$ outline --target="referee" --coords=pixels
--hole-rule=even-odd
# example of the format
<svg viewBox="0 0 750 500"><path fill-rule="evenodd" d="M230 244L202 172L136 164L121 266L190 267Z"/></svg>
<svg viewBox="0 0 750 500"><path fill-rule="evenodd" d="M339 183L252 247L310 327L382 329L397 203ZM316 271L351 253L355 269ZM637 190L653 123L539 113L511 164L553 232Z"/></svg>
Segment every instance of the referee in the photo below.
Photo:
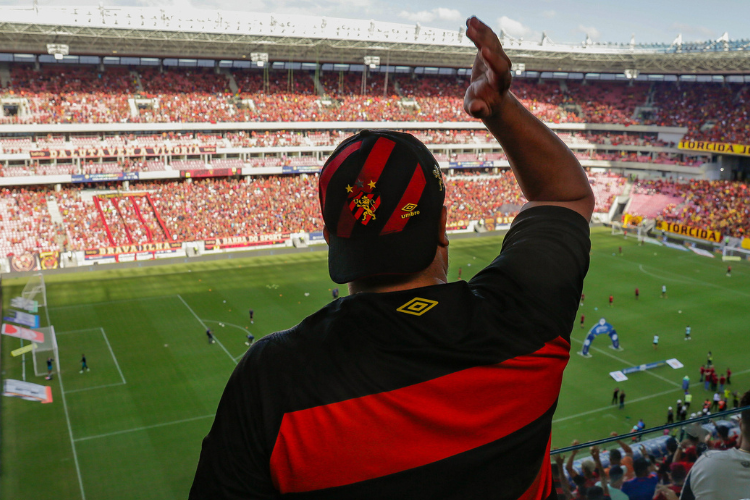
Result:
<svg viewBox="0 0 750 500"><path fill-rule="evenodd" d="M549 453L551 424L570 347L570 336L589 263L589 225L595 200L583 169L569 149L510 93L510 63L496 35L478 19L470 18L465 32L479 50L463 105L469 114L482 120L502 146L528 201L505 237L499 256L469 281L447 282L448 252L446 193L439 166L427 148L409 134L387 131L363 131L344 141L333 153L319 175L319 194L329 252L330 278L349 287L349 295L331 303L292 328L259 339L240 362L225 388L212 428L204 440L190 499L484 499L553 498Z"/></svg>

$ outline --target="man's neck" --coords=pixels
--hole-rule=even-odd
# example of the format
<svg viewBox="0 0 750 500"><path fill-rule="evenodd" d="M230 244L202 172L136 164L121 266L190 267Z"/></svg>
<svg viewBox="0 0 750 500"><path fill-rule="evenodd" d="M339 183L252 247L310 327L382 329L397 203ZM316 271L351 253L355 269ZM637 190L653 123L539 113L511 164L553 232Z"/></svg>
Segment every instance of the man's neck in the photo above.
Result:
<svg viewBox="0 0 750 500"><path fill-rule="evenodd" d="M395 275L375 276L361 279L348 283L349 293L350 295L358 293L370 292L371 293L383 293L406 290L430 286L446 284L447 280L448 261L447 244L444 246L439 246L435 257L430 265L423 270L417 273L399 276Z"/></svg>
<svg viewBox="0 0 750 500"><path fill-rule="evenodd" d="M383 293L407 290L429 286L446 284L448 279L435 276L423 276L409 276L405 281L397 280L380 280L374 279L368 280L366 279L348 283L349 293L351 295L358 293Z"/></svg>

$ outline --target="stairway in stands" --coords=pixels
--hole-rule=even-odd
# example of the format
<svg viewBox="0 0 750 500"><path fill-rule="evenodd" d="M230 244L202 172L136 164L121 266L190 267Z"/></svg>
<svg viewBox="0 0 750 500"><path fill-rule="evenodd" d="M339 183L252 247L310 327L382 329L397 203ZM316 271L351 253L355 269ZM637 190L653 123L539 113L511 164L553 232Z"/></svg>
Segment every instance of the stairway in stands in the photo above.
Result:
<svg viewBox="0 0 750 500"><path fill-rule="evenodd" d="M134 195L114 196L94 196L93 201L106 230L110 244L114 246L119 246L169 241L169 233L161 218L156 212L148 194L139 193Z"/></svg>

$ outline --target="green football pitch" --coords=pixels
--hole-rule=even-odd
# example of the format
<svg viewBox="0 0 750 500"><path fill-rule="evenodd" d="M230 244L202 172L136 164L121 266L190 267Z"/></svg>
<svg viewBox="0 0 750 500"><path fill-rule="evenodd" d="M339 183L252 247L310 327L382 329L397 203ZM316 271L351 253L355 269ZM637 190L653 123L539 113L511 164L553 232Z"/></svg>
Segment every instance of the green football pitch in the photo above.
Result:
<svg viewBox="0 0 750 500"><path fill-rule="evenodd" d="M26 379L52 387L54 403L46 404L2 397L0 499L183 499L187 497L200 450L228 376L244 352L247 331L259 337L290 326L329 302L334 284L328 279L325 251L252 258L229 258L217 261L57 275L47 277L48 313L58 335L61 372L50 382L35 376L28 362ZM698 370L710 349L720 373L732 367L732 391L750 389L750 369L747 304L750 297L750 266L736 262L730 278L722 261L653 245L638 246L636 241L595 229L592 235L592 262L585 286L586 301L578 313L586 316L585 329L572 325L572 352L553 426L553 446L563 447L576 437L582 441L627 432L640 417L651 427L665 423L667 407L681 397L680 383L685 374L690 375L695 407L709 395L698 382ZM452 241L450 279L456 280L459 266L467 279L498 254L502 238L492 236ZM602 316L619 332L623 351L608 349L609 339L602 335L593 343L591 359L576 355L588 330ZM632 374L628 380L617 385L608 374L613 370L676 357L686 368L676 370L668 367ZM20 345L18 339L2 337L2 377L21 379L21 361L9 353ZM19 295L26 280L5 279L3 289L6 311L11 297ZM610 405L611 392L618 385L628 394L624 410ZM91 371L79 374L80 358L85 352ZM211 328L218 342L209 345L204 329ZM685 326L691 325L693 341L684 341ZM535 388L522 386L517 389L535 398ZM654 333L661 337L657 351L651 346ZM662 284L667 286L668 298L660 298ZM256 312L253 324L247 315L250 307ZM634 287L640 288L640 300L634 300ZM614 307L608 307L608 295L614 295Z"/></svg>

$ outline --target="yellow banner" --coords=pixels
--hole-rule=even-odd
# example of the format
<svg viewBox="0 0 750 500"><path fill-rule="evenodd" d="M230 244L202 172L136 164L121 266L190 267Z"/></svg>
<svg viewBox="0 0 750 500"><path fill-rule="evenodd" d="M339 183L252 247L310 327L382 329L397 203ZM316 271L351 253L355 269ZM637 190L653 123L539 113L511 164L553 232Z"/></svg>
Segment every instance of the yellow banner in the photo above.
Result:
<svg viewBox="0 0 750 500"><path fill-rule="evenodd" d="M28 345L18 349L11 351L12 356L15 357L20 355L31 351L37 348L37 344L36 343L32 343Z"/></svg>
<svg viewBox="0 0 750 500"><path fill-rule="evenodd" d="M718 143L702 141L680 141L678 148L682 150L696 151L712 153L732 154L735 155L750 156L750 145L746 145L725 143Z"/></svg>
<svg viewBox="0 0 750 500"><path fill-rule="evenodd" d="M623 217L623 227L634 226L639 226L644 218L641 216L637 216L629 214L624 214Z"/></svg>
<svg viewBox="0 0 750 500"><path fill-rule="evenodd" d="M750 238L746 237L742 239L741 243L741 247L744 249L750 250Z"/></svg>
<svg viewBox="0 0 750 500"><path fill-rule="evenodd" d="M660 221L656 223L656 229L682 235L709 241L716 243L720 243L723 237L720 232L716 231L701 229L677 223L672 223L664 221Z"/></svg>

